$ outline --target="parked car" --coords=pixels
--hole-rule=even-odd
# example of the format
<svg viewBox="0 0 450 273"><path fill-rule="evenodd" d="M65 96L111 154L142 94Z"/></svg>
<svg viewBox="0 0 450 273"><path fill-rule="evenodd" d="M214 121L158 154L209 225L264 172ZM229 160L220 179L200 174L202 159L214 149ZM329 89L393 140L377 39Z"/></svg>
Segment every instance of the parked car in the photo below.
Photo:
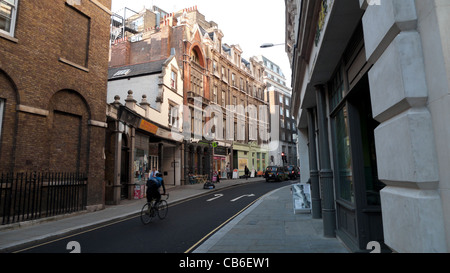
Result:
<svg viewBox="0 0 450 273"><path fill-rule="evenodd" d="M265 174L264 176L267 182L271 180L279 181L283 181L287 179L287 176L285 172L285 168L281 166L268 166L266 169Z"/></svg>
<svg viewBox="0 0 450 273"><path fill-rule="evenodd" d="M288 167L287 165L288 175L289 179L296 179L300 177L300 171L299 167L298 167L294 165L289 165Z"/></svg>

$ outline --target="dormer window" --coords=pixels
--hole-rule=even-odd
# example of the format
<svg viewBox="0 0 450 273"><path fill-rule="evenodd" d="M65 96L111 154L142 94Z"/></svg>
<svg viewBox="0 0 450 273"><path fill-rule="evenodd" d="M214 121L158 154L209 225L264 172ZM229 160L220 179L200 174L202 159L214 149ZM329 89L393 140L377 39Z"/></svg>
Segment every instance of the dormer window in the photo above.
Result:
<svg viewBox="0 0 450 273"><path fill-rule="evenodd" d="M128 75L131 71L131 69L123 69L125 70L120 70L116 72L113 76L114 77L124 76Z"/></svg>
<svg viewBox="0 0 450 273"><path fill-rule="evenodd" d="M171 73L171 80L170 87L174 89L177 89L177 72L172 70Z"/></svg>

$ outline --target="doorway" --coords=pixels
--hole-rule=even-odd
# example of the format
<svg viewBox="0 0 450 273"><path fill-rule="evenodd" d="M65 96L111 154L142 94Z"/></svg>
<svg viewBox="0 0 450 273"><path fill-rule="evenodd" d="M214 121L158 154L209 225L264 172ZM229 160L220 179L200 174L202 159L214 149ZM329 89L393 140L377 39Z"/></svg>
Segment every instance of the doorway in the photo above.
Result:
<svg viewBox="0 0 450 273"><path fill-rule="evenodd" d="M129 189L128 185L129 179L129 166L130 168L129 153L130 149L128 146L128 139L126 133L122 134L122 142L121 161L120 182L121 189L120 193L121 195L121 199L128 199L129 193Z"/></svg>
<svg viewBox="0 0 450 273"><path fill-rule="evenodd" d="M367 73L350 92L337 109L332 113L333 141L335 169L334 167L336 199L337 223L337 234L353 251L365 250L368 242L377 241L383 245L383 229L381 212L380 191L385 185L378 180L374 132L379 123L373 119L368 78Z"/></svg>

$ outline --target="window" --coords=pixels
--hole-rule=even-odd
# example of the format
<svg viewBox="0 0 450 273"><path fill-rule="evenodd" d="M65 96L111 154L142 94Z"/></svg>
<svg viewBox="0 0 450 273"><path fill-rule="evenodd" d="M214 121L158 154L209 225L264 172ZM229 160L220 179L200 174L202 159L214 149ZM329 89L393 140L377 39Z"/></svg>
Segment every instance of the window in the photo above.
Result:
<svg viewBox="0 0 450 273"><path fill-rule="evenodd" d="M203 112L200 110L196 110L192 109L191 111L192 123L192 131L194 134L194 139L202 139L203 120Z"/></svg>
<svg viewBox="0 0 450 273"><path fill-rule="evenodd" d="M214 86L213 91L213 101L214 103L218 103L218 98L217 93L218 87L216 86Z"/></svg>
<svg viewBox="0 0 450 273"><path fill-rule="evenodd" d="M331 92L331 96L330 107L331 109L335 109L337 106L342 100L344 96L345 90L343 82L343 77L342 73L341 68L338 68L332 80L330 88Z"/></svg>
<svg viewBox="0 0 450 273"><path fill-rule="evenodd" d="M201 71L197 68L194 66L192 66L191 73L191 88L195 95L203 96L204 95L203 84L203 75Z"/></svg>
<svg viewBox="0 0 450 273"><path fill-rule="evenodd" d="M14 32L17 14L17 10L18 0L0 0L0 32L5 33L11 36L14 36Z"/></svg>
<svg viewBox="0 0 450 273"><path fill-rule="evenodd" d="M222 91L222 98L221 103L222 107L225 107L226 105L225 96L226 98L226 92L224 91Z"/></svg>
<svg viewBox="0 0 450 273"><path fill-rule="evenodd" d="M171 80L170 87L174 89L177 89L177 72L172 70L171 73Z"/></svg>
<svg viewBox="0 0 450 273"><path fill-rule="evenodd" d="M217 63L214 59L213 64L213 72L216 73L217 71Z"/></svg>
<svg viewBox="0 0 450 273"><path fill-rule="evenodd" d="M283 102L283 97L280 93L279 97L279 101L281 105Z"/></svg>
<svg viewBox="0 0 450 273"><path fill-rule="evenodd" d="M113 76L113 78L115 77L124 76L128 75L130 73L131 69L127 69L123 70L120 70L116 72Z"/></svg>
<svg viewBox="0 0 450 273"><path fill-rule="evenodd" d="M178 126L178 109L179 107L175 105L170 104L169 107L169 126L177 128Z"/></svg>
<svg viewBox="0 0 450 273"><path fill-rule="evenodd" d="M349 124L347 107L345 106L339 110L334 120L334 124L336 132L335 137L337 162L338 176L336 180L338 181L338 194L340 198L349 202L354 203L355 199L354 198L353 179L352 170L352 160L350 143L349 130Z"/></svg>
<svg viewBox="0 0 450 273"><path fill-rule="evenodd" d="M191 61L196 62L194 63L200 64L200 60L198 54L194 49L191 53Z"/></svg>
<svg viewBox="0 0 450 273"><path fill-rule="evenodd" d="M236 74L232 73L232 86L235 87L236 87L235 75Z"/></svg>
<svg viewBox="0 0 450 273"><path fill-rule="evenodd" d="M222 130L223 128L223 135L224 139L227 138L226 122L226 119L223 119L222 128L223 126Z"/></svg>
<svg viewBox="0 0 450 273"><path fill-rule="evenodd" d="M285 105L288 106L289 106L289 99L287 96L285 99Z"/></svg>

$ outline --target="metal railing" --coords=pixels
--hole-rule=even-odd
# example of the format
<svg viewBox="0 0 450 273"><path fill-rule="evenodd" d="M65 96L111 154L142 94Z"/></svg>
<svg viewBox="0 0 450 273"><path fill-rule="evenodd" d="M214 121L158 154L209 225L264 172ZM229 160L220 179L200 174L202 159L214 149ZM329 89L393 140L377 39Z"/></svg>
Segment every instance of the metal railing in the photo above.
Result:
<svg viewBox="0 0 450 273"><path fill-rule="evenodd" d="M0 216L2 225L26 221L85 210L87 201L87 175L80 173L34 173L18 173L14 174L10 173L0 175Z"/></svg>

